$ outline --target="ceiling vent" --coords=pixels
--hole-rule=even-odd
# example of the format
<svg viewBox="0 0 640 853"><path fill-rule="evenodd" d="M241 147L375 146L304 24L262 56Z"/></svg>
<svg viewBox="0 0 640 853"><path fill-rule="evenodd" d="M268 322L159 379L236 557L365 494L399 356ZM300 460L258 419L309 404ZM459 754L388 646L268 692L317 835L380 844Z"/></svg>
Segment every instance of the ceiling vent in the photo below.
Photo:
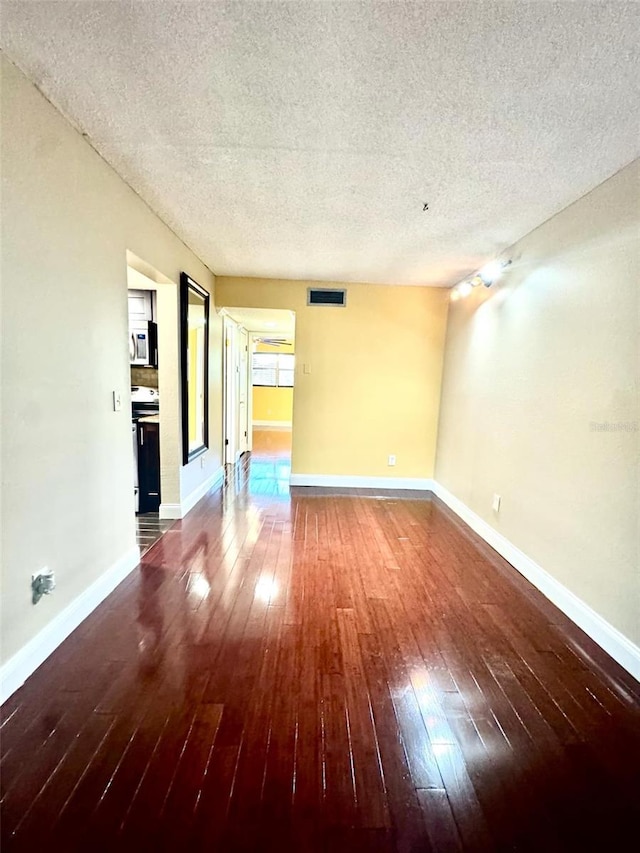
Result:
<svg viewBox="0 0 640 853"><path fill-rule="evenodd" d="M330 289L308 288L307 295L307 305L314 306L323 306L346 307L346 289Z"/></svg>

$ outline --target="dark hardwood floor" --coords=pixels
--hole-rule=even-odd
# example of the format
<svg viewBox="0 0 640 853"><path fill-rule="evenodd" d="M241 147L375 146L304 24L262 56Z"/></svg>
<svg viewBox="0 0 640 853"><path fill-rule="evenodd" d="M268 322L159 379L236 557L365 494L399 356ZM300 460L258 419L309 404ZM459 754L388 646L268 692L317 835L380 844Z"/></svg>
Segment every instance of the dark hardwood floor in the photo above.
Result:
<svg viewBox="0 0 640 853"><path fill-rule="evenodd" d="M411 851L627 851L640 847L640 694L638 684L437 501L425 494L289 489L287 448L278 436L263 436L254 455L230 470L224 490L211 494L146 553L141 564L2 708L2 851Z"/></svg>

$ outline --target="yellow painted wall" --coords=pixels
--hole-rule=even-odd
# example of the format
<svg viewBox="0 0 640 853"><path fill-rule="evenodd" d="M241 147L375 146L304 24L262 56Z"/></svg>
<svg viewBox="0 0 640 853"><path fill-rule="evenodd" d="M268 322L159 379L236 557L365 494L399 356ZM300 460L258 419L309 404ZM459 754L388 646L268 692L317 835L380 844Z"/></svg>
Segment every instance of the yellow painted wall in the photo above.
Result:
<svg viewBox="0 0 640 853"><path fill-rule="evenodd" d="M253 390L253 421L271 422L291 422L293 414L293 388L278 388L255 386Z"/></svg>
<svg viewBox="0 0 640 853"><path fill-rule="evenodd" d="M198 373L198 362L197 357L199 346L199 329L195 327L188 328L188 348L190 355L189 363L188 384L189 389L193 389L193 393L189 392L188 409L188 431L189 447L193 446L196 443L198 428L202 425L198 423L197 414L197 391L198 383L197 379Z"/></svg>
<svg viewBox="0 0 640 853"><path fill-rule="evenodd" d="M256 386L253 389L253 421L272 422L291 422L293 413L293 388L279 388ZM257 343L255 350L259 352L266 352L294 354L294 344L283 344L279 346L275 346L262 343Z"/></svg>
<svg viewBox="0 0 640 853"><path fill-rule="evenodd" d="M219 305L288 309L296 312L296 373L294 390L292 473L390 477L428 478L433 476L448 292L434 288L347 284L348 295L346 308L307 306L307 289L311 282L259 279L216 277L216 298ZM395 468L386 465L389 453L398 456Z"/></svg>

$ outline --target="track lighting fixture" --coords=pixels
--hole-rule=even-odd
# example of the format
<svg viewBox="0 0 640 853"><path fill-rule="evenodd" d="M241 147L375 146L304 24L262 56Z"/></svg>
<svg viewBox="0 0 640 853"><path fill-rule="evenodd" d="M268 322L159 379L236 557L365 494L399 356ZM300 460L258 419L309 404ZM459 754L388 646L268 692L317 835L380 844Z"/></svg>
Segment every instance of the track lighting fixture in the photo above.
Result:
<svg viewBox="0 0 640 853"><path fill-rule="evenodd" d="M454 287L451 292L451 300L455 301L470 294L475 287L482 285L489 288L499 278L502 272L507 266L511 264L511 260L495 260L482 267L480 271L468 279L466 279Z"/></svg>

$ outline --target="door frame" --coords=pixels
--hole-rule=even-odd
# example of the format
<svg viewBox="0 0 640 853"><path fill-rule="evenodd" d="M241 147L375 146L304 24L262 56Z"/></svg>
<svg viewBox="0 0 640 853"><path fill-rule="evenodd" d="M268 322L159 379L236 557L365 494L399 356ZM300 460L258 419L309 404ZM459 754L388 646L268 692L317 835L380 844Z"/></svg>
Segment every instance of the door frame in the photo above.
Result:
<svg viewBox="0 0 640 853"><path fill-rule="evenodd" d="M249 343L249 334L245 328L241 326L238 331L238 345L237 349L238 361L238 382L239 386L238 407L238 436L239 456L251 449L249 417L250 399L252 395L252 388L249 369L250 362ZM244 411L242 407L242 387L244 383Z"/></svg>
<svg viewBox="0 0 640 853"><path fill-rule="evenodd" d="M244 328L224 313L223 334L223 458L225 464L236 464L243 452L252 448L249 440L248 413L249 405L244 405L247 413L247 447L241 440L240 432L245 430L240 421L240 372L242 363L241 350L243 340L247 342L248 348L248 334ZM249 390L246 398L250 398Z"/></svg>
<svg viewBox="0 0 640 853"><path fill-rule="evenodd" d="M235 428L236 416L235 405L236 397L235 393L234 344L236 324L225 314L223 320L223 460L224 464L235 464Z"/></svg>

